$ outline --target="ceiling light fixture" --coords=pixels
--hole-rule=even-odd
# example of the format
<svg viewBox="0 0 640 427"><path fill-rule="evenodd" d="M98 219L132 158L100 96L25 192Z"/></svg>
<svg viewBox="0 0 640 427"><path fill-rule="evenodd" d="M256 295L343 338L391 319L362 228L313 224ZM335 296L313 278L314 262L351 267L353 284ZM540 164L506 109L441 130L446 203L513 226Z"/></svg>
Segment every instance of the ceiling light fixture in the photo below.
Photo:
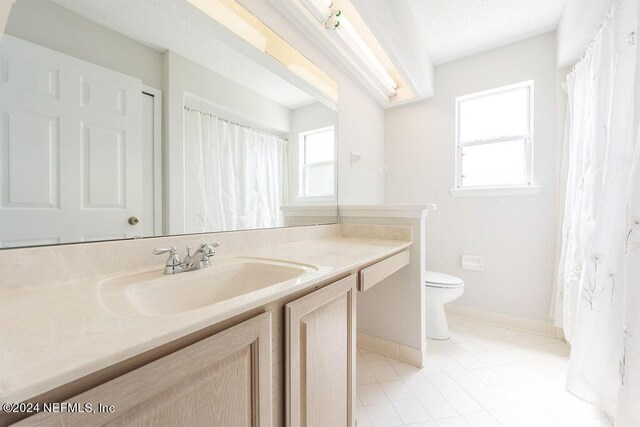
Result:
<svg viewBox="0 0 640 427"><path fill-rule="evenodd" d="M386 69L349 21L344 15L335 26L335 32L338 36L348 48L370 72L386 95L391 97L396 95L398 86Z"/></svg>
<svg viewBox="0 0 640 427"><path fill-rule="evenodd" d="M333 4L332 0L300 0L303 5L308 9L318 21L324 24L328 28L327 24L334 16ZM338 14L340 13L338 10Z"/></svg>
<svg viewBox="0 0 640 427"><path fill-rule="evenodd" d="M328 29L334 29L337 36L343 45L369 72L373 77L379 87L388 98L396 95L398 86L386 69L346 17L341 15L341 11L334 9L332 0L300 0L303 5L307 8L312 15Z"/></svg>

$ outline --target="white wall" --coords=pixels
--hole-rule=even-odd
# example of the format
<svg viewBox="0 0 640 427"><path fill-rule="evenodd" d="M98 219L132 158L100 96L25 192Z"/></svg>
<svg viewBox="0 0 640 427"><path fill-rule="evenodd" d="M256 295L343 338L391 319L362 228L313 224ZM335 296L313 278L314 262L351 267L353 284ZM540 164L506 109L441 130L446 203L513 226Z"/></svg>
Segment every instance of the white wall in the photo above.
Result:
<svg viewBox="0 0 640 427"><path fill-rule="evenodd" d="M556 100L555 33L549 33L537 37L438 66L435 70L435 98L388 110L385 114L385 136L386 158L389 165L385 191L387 203L414 203L435 202L439 206L427 219L427 268L463 277L466 283L465 293L456 304L494 312L546 321L548 316L555 261L557 159L556 140ZM534 181L543 188L538 195L528 196L453 198L449 191L454 184L455 114L455 97L531 79L535 80L534 119ZM484 272L473 272L460 269L460 257L464 253L484 256Z"/></svg>
<svg viewBox="0 0 640 427"><path fill-rule="evenodd" d="M1 33L4 33L4 29L11 10L12 6L15 1L16 0L4 0L6 1L0 3L0 33ZM1 34L0 34L0 40L2 36Z"/></svg>
<svg viewBox="0 0 640 427"><path fill-rule="evenodd" d="M283 136L289 134L291 123L291 113L290 109L231 80L173 52L168 51L164 54L168 57L169 67L165 77L168 86L179 95L176 99L168 98L167 103L182 110L185 103L194 108L214 114L227 120L235 121Z"/></svg>
<svg viewBox="0 0 640 427"><path fill-rule="evenodd" d="M100 25L50 1L22 1L15 3L11 9L5 30L6 33L91 63L141 79L144 84L160 89L163 83L162 66L162 53L148 47L114 31Z"/></svg>
<svg viewBox="0 0 640 427"><path fill-rule="evenodd" d="M335 80L338 84L338 150L337 154L338 166L338 200L340 204L379 203L384 202L384 176L378 174L376 170L356 165L352 167L349 162L349 151L357 151L369 160L384 162L384 110L363 92L356 83L343 73L327 55L310 42L310 40L268 2L263 0L239 0L239 2Z"/></svg>

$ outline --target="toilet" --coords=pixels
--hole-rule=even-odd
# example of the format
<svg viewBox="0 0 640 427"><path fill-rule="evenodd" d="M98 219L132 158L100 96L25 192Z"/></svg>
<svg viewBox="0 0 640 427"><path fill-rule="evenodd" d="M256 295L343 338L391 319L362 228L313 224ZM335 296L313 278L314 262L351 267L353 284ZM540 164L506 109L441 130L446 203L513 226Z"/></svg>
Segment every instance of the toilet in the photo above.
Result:
<svg viewBox="0 0 640 427"><path fill-rule="evenodd" d="M462 295L464 291L464 281L457 277L438 272L429 271L425 271L425 295L426 329L426 337L432 339L444 340L448 339L450 335L444 308L444 304L448 303L456 299Z"/></svg>

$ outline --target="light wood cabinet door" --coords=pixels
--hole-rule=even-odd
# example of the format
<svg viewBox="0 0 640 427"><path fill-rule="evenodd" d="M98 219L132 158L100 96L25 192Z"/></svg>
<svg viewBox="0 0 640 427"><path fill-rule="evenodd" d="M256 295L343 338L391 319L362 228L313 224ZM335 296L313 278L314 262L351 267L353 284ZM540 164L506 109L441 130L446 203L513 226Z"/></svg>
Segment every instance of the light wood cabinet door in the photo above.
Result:
<svg viewBox="0 0 640 427"><path fill-rule="evenodd" d="M272 365L271 312L255 317L76 396L67 402L92 403L95 409L99 403L114 405L115 413L80 414L76 413L52 414L41 413L17 423L23 425L49 425L80 426L97 425L130 426L272 426Z"/></svg>
<svg viewBox="0 0 640 427"><path fill-rule="evenodd" d="M353 275L303 297L286 305L286 415L287 425L296 427L301 426L337 427L354 425L355 393L355 337L356 277Z"/></svg>

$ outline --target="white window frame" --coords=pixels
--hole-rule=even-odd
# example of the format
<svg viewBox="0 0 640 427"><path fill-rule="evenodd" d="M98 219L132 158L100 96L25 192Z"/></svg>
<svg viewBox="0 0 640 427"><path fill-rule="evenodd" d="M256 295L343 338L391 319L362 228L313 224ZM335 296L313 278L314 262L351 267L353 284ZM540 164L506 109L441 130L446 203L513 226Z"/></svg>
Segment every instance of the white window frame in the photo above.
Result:
<svg viewBox="0 0 640 427"><path fill-rule="evenodd" d="M336 197L336 163L335 158L336 154L335 133L335 126L332 125L314 129L308 131L300 132L299 137L299 151L298 174L298 194L295 198L300 201L313 202L333 201ZM305 161L306 148L305 139L307 136L328 131L329 130L333 130L334 134L334 160L311 163L315 165L326 164L332 164L334 169L334 183L332 193L320 195L308 195L304 194L305 185L306 169L307 164Z"/></svg>
<svg viewBox="0 0 640 427"><path fill-rule="evenodd" d="M540 186L535 185L533 180L534 146L534 80L530 80L462 96L456 97L455 118L456 125L455 170L455 185L450 194L455 197L483 196L524 195L537 194L540 190ZM529 92L528 114L529 118L529 133L522 135L502 135L487 139L471 141L461 141L459 106L461 102L484 97L521 88L527 88ZM467 186L462 185L463 176L462 165L463 150L465 147L512 141L525 140L525 182L521 184L509 185Z"/></svg>

